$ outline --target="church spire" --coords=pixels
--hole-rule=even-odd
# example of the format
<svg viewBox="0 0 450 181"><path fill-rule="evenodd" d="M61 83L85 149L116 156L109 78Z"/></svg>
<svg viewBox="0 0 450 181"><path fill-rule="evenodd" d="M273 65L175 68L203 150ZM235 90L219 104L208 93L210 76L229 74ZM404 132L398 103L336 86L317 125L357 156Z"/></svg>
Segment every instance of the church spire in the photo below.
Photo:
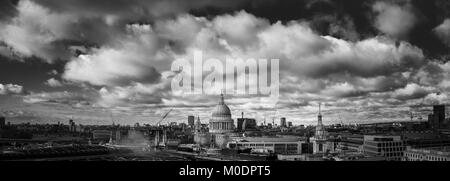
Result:
<svg viewBox="0 0 450 181"><path fill-rule="evenodd" d="M219 103L219 105L221 105L225 104L224 101L223 91L221 91L221 95L220 93L221 97Z"/></svg>
<svg viewBox="0 0 450 181"><path fill-rule="evenodd" d="M322 121L321 108L321 103L319 103L319 108L318 121L318 125L322 125Z"/></svg>
<svg viewBox="0 0 450 181"><path fill-rule="evenodd" d="M319 103L319 115L321 115L321 103Z"/></svg>

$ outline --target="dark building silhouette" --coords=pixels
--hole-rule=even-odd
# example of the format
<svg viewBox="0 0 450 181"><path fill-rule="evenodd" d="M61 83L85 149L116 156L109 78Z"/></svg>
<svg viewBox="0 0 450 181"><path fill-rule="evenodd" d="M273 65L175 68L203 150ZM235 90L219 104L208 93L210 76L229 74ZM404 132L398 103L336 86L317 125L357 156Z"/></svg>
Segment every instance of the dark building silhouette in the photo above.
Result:
<svg viewBox="0 0 450 181"><path fill-rule="evenodd" d="M286 127L287 126L286 123L286 119L287 118L284 117L280 118L280 127Z"/></svg>
<svg viewBox="0 0 450 181"><path fill-rule="evenodd" d="M257 125L256 121L255 119L247 118L238 118L237 121L237 128L239 131L252 130L256 129Z"/></svg>
<svg viewBox="0 0 450 181"><path fill-rule="evenodd" d="M433 108L433 114L428 115L428 122L431 128L436 129L443 128L445 125L445 105L434 105Z"/></svg>
<svg viewBox="0 0 450 181"><path fill-rule="evenodd" d="M188 123L189 127L194 127L195 123L195 117L193 116L188 116Z"/></svg>
<svg viewBox="0 0 450 181"><path fill-rule="evenodd" d="M291 122L287 122L287 126L290 127L294 126L293 125L293 123Z"/></svg>
<svg viewBox="0 0 450 181"><path fill-rule="evenodd" d="M4 128L5 126L5 117L0 117L0 128Z"/></svg>

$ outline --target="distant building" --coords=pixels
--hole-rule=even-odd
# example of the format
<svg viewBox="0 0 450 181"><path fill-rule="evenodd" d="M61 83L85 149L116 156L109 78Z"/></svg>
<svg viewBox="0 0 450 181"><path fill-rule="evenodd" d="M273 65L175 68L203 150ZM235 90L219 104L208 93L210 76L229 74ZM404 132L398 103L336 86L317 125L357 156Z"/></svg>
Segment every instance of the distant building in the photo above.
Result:
<svg viewBox="0 0 450 181"><path fill-rule="evenodd" d="M240 131L251 130L255 130L257 126L256 120L255 119L247 118L238 118L237 121L237 130Z"/></svg>
<svg viewBox="0 0 450 181"><path fill-rule="evenodd" d="M122 134L120 130L116 130L115 133L115 138L114 138L117 144L118 143L120 142L122 138Z"/></svg>
<svg viewBox="0 0 450 181"><path fill-rule="evenodd" d="M276 154L289 155L303 154L308 151L308 145L305 140L298 137L244 137L246 138L241 138L228 142L227 148L234 149L241 149L239 150L247 149L258 150L261 152L271 152Z"/></svg>
<svg viewBox="0 0 450 181"><path fill-rule="evenodd" d="M450 161L450 147L444 147L424 148L413 148L408 146L404 154L405 155L403 159L403 161Z"/></svg>
<svg viewBox="0 0 450 181"><path fill-rule="evenodd" d="M194 127L195 121L195 117L191 115L192 116L188 116L188 124L192 129Z"/></svg>
<svg viewBox="0 0 450 181"><path fill-rule="evenodd" d="M406 149L405 145L400 136L391 136L371 135L364 135L363 152L367 154L378 155L385 157L389 160L400 161L402 158L404 154L405 149Z"/></svg>
<svg viewBox="0 0 450 181"><path fill-rule="evenodd" d="M6 122L5 117L0 117L0 128L4 128L5 126L5 120Z"/></svg>
<svg viewBox="0 0 450 181"><path fill-rule="evenodd" d="M287 122L287 127L292 127L293 125L293 123L291 122Z"/></svg>
<svg viewBox="0 0 450 181"><path fill-rule="evenodd" d="M95 130L91 133L93 134L93 138L94 140L103 141L109 141L112 136L112 131L108 130Z"/></svg>
<svg viewBox="0 0 450 181"><path fill-rule="evenodd" d="M362 153L356 152L348 152L350 153L346 153L338 155L333 157L333 160L338 161L386 161L386 158L381 156L375 155L367 155Z"/></svg>
<svg viewBox="0 0 450 181"><path fill-rule="evenodd" d="M338 143L337 148L338 152L344 152L348 151L353 152L363 152L363 145L364 141L363 137L345 137L347 138L343 139Z"/></svg>
<svg viewBox="0 0 450 181"><path fill-rule="evenodd" d="M444 128L445 124L446 124L445 121L446 120L445 117L445 105L434 105L433 108L433 114L428 115L428 122L431 128L436 129Z"/></svg>
<svg viewBox="0 0 450 181"><path fill-rule="evenodd" d="M410 146L414 148L423 148L442 147L450 147L450 139L448 138L424 138L420 139L414 139L406 140L407 147L408 146Z"/></svg>
<svg viewBox="0 0 450 181"><path fill-rule="evenodd" d="M76 131L76 126L73 120L71 120L73 119L69 120L69 132L76 132L77 130Z"/></svg>
<svg viewBox="0 0 450 181"><path fill-rule="evenodd" d="M202 124L199 117L198 117L197 121L194 127L195 133L202 133L203 132L202 125Z"/></svg>
<svg viewBox="0 0 450 181"><path fill-rule="evenodd" d="M284 117L280 118L280 127L286 127L287 126L286 123L286 119L287 118Z"/></svg>

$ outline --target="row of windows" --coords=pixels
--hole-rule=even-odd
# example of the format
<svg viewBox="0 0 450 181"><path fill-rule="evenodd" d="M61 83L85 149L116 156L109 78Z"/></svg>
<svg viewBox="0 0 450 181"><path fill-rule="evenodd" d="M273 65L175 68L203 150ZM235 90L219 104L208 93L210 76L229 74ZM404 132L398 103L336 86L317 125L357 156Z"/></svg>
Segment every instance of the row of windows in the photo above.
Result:
<svg viewBox="0 0 450 181"><path fill-rule="evenodd" d="M387 152L402 151L406 150L405 149L404 147L396 147L392 148L383 148L380 150Z"/></svg>
<svg viewBox="0 0 450 181"><path fill-rule="evenodd" d="M378 147L394 147L403 146L403 142L399 141L385 142L373 142L368 141L364 142L364 144Z"/></svg>
<svg viewBox="0 0 450 181"><path fill-rule="evenodd" d="M260 146L267 147L272 147L275 145L273 144L239 144L241 143L237 144L237 146L241 146L252 147Z"/></svg>
<svg viewBox="0 0 450 181"><path fill-rule="evenodd" d="M403 156L403 152L395 152L393 153L385 153L384 156L387 157L402 157Z"/></svg>
<svg viewBox="0 0 450 181"><path fill-rule="evenodd" d="M439 156L430 155L426 155L411 153L407 153L404 155L408 158L406 159L412 161L420 160L437 161L450 161L450 158L443 157Z"/></svg>

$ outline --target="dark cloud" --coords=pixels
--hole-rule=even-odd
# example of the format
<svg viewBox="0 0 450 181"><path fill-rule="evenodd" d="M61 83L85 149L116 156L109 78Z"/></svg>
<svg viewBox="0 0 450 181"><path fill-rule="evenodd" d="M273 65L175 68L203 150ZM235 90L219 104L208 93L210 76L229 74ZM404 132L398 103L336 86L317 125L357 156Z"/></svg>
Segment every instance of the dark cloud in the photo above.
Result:
<svg viewBox="0 0 450 181"><path fill-rule="evenodd" d="M12 17L15 15L16 15L17 12L14 6L17 2L17 0L2 0L4 1L0 1L0 21L11 18Z"/></svg>
<svg viewBox="0 0 450 181"><path fill-rule="evenodd" d="M389 119L397 117L396 112L382 109L394 105L400 107L422 98L428 101L443 100L447 97L435 94L436 91L450 90L450 64L444 63L450 49L448 35L449 3L444 0L429 1L417 0L240 0L235 1L223 0L67 0L63 1L45 0L0 1L0 84L4 93L9 95L23 86L32 91L16 95L31 105L64 105L74 109L96 107L115 108L123 113L129 111L136 113L141 111L151 116L154 112L145 109L173 106L193 111L204 110L216 104L215 96L195 96L183 97L170 92L170 63L177 58L189 58L194 50L202 50L206 57L222 58L228 56L258 56L280 59L281 79L279 110L289 115L311 112L311 107L322 101L331 108L346 110L360 118L381 118L384 112ZM263 97L258 96L228 96L229 103L233 108L261 112L275 109L272 105L264 104ZM360 112L351 112L351 107L362 107ZM290 109L300 111L291 114ZM60 118L63 111L57 113Z"/></svg>

